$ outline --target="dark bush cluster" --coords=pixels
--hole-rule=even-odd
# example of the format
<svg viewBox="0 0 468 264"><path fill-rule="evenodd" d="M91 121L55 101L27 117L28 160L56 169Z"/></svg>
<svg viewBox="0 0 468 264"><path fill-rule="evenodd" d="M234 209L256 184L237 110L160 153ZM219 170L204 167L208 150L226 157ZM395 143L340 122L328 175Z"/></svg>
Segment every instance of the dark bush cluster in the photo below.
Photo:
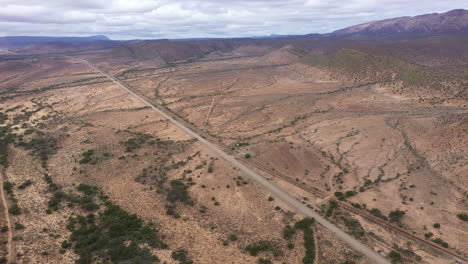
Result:
<svg viewBox="0 0 468 264"><path fill-rule="evenodd" d="M250 244L245 247L245 249L249 254L253 256L257 256L259 252L267 251L271 251L272 252L274 256L279 256L283 254L276 243L269 241L263 240L261 240Z"/></svg>
<svg viewBox="0 0 468 264"><path fill-rule="evenodd" d="M341 192L335 192L335 198L336 196L338 200L342 201L357 194L357 192L353 191L346 191L345 193Z"/></svg>
<svg viewBox="0 0 468 264"><path fill-rule="evenodd" d="M194 262L189 259L187 250L183 249L179 249L175 251L171 254L171 257L175 260L179 261L180 264L191 264Z"/></svg>
<svg viewBox="0 0 468 264"><path fill-rule="evenodd" d="M389 214L389 218L390 222L402 223L400 222L405 214L405 212L400 210L394 210L396 211L391 211Z"/></svg>
<svg viewBox="0 0 468 264"><path fill-rule="evenodd" d="M141 218L134 214L130 214L119 207L107 201L105 204L105 210L97 215L91 213L86 216L69 217L67 228L71 233L69 240L62 243L62 249L72 248L79 257L77 264L84 264L95 263L97 258L105 263L153 263L158 261L157 257L151 254L149 248L139 246L145 244L153 248L167 248L167 245L162 241L160 236L155 229L144 224Z"/></svg>
<svg viewBox="0 0 468 264"><path fill-rule="evenodd" d="M305 256L303 258L303 263L306 264L313 264L315 259L315 244L313 235L313 231L311 227L314 223L316 221L312 218L308 218L308 217L302 220L295 223L294 227L303 231L304 242L304 246L306 250Z"/></svg>
<svg viewBox="0 0 468 264"><path fill-rule="evenodd" d="M338 206L338 203L337 202L333 200L329 200L329 204L328 208L326 212L326 217L328 217L332 216L332 215L334 211Z"/></svg>
<svg viewBox="0 0 468 264"><path fill-rule="evenodd" d="M126 152L131 152L142 147L142 145L146 143L148 140L152 138L152 136L150 135L145 134L141 133L134 133L133 137L130 138L122 143L125 147L126 148Z"/></svg>
<svg viewBox="0 0 468 264"><path fill-rule="evenodd" d="M16 136L15 134L11 132L10 126L4 126L0 127L0 165L4 166L5 168L9 166L8 159L8 146L13 143L14 143Z"/></svg>
<svg viewBox="0 0 468 264"><path fill-rule="evenodd" d="M390 259L392 263L397 263L401 261L402 259L401 255L400 253L395 251L391 251L388 255L388 256Z"/></svg>
<svg viewBox="0 0 468 264"><path fill-rule="evenodd" d="M458 214L457 216L460 220L464 221L468 221L468 214Z"/></svg>
<svg viewBox="0 0 468 264"><path fill-rule="evenodd" d="M188 187L185 183L180 180L173 180L171 181L170 182L170 188L167 195L167 200L171 202L174 202L179 201L185 204L189 204L190 205L194 203L194 202L190 197L189 193L188 192Z"/></svg>
<svg viewBox="0 0 468 264"><path fill-rule="evenodd" d="M58 139L52 135L48 134L38 131L36 131L37 137L33 138L28 142L19 142L18 145L27 149L31 151L32 155L39 157L42 162L42 166L45 167L50 156L56 153L59 148L58 143Z"/></svg>

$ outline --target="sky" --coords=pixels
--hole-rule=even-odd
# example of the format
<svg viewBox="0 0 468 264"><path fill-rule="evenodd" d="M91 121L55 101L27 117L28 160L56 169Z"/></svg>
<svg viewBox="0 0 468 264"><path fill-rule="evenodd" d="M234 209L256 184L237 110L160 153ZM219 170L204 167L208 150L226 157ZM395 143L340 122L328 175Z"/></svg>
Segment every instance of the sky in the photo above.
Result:
<svg viewBox="0 0 468 264"><path fill-rule="evenodd" d="M37 36L78 36L105 35L112 39L145 39L215 37L224 38L234 37L267 36L271 34L285 35L317 33L327 33L342 28L370 21L403 16L411 16L429 13L439 13L459 8L468 9L468 0L344 0L338 1L312 0L157 0L0 0L0 36L22 35Z"/></svg>

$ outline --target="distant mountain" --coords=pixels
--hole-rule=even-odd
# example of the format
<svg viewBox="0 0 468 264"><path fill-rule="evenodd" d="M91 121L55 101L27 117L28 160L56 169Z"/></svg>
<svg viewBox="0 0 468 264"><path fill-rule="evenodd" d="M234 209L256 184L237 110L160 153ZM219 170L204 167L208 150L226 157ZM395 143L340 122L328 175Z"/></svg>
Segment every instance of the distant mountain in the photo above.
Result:
<svg viewBox="0 0 468 264"><path fill-rule="evenodd" d="M101 40L111 40L107 36L101 35L95 35L97 36L83 37L60 37L38 36L10 36L0 37L0 48L9 48L7 49L16 48L20 48L32 44L42 43L49 42L91 42Z"/></svg>
<svg viewBox="0 0 468 264"><path fill-rule="evenodd" d="M389 38L418 36L439 35L468 35L468 10L461 9L457 9L445 13L437 14L439 13L428 14L411 17L401 17L377 21L370 22L338 30L331 33L330 36L339 37L351 37L358 38L367 37L371 38L376 37L385 37Z"/></svg>

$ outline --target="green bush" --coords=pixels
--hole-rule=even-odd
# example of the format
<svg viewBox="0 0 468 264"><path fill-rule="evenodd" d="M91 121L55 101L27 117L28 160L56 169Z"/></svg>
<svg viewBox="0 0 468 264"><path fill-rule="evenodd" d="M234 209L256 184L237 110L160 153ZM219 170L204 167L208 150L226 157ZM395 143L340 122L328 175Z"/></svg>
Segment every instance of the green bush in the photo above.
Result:
<svg viewBox="0 0 468 264"><path fill-rule="evenodd" d="M3 185L3 189L8 193L6 194L12 194L13 192L12 187L13 189L14 184L10 182L6 181L5 181Z"/></svg>
<svg viewBox="0 0 468 264"><path fill-rule="evenodd" d="M388 255L388 256L390 259L392 263L397 263L401 261L402 259L401 255L400 253L395 251L391 251Z"/></svg>
<svg viewBox="0 0 468 264"><path fill-rule="evenodd" d="M22 184L18 186L18 189L24 189L31 185L32 183L32 181L30 180L26 180L26 181L22 183Z"/></svg>
<svg viewBox="0 0 468 264"><path fill-rule="evenodd" d="M84 164L91 163L93 160L93 158L92 158L95 152L95 150L93 149L91 149L87 151L82 153L81 156L83 157L79 162L80 164Z"/></svg>
<svg viewBox="0 0 468 264"><path fill-rule="evenodd" d="M45 167L48 160L50 156L55 154L59 148L58 143L58 139L54 137L54 136L50 134L46 134L42 132L38 131L38 135L34 138L27 142L21 142L17 144L23 147L26 149L31 150L32 155L39 157L42 162L42 166Z"/></svg>
<svg viewBox="0 0 468 264"><path fill-rule="evenodd" d="M247 153L243 156L247 159L251 158L251 154Z"/></svg>
<svg viewBox="0 0 468 264"><path fill-rule="evenodd" d="M272 261L270 259L260 258L258 260L258 264L272 264Z"/></svg>
<svg viewBox="0 0 468 264"><path fill-rule="evenodd" d="M180 264L192 264L193 262L188 258L188 254L187 250L183 249L179 249L175 251L171 254L171 257L175 260L179 261Z"/></svg>
<svg viewBox="0 0 468 264"><path fill-rule="evenodd" d="M12 133L11 132L11 127L9 126L3 126L1 127L0 128L0 165L4 166L6 169L9 165L8 160L8 146L13 143L14 143L16 135Z"/></svg>
<svg viewBox="0 0 468 264"><path fill-rule="evenodd" d="M433 226L433 227L438 229L439 228L442 226L438 223L435 223Z"/></svg>
<svg viewBox="0 0 468 264"><path fill-rule="evenodd" d="M135 133L133 137L123 142L124 147L125 145L126 151L127 152L131 152L142 147L142 145L146 143L148 140L152 138L152 136L147 134L139 133ZM161 144L163 143L161 142L160 142Z"/></svg>
<svg viewBox="0 0 468 264"><path fill-rule="evenodd" d="M66 228L72 232L68 241L61 244L63 248L72 247L74 251L79 257L77 263L85 264L96 263L95 259L108 259L112 263L150 263L157 262L158 258L150 253L149 249L138 245L146 244L153 248L167 248L167 245L163 243L156 230L143 224L142 219L133 214L129 214L118 206L106 201L106 209L97 216L90 214L86 217L80 215L75 217L70 217ZM73 245L68 245L69 242Z"/></svg>
<svg viewBox="0 0 468 264"><path fill-rule="evenodd" d="M370 210L369 209L369 213L373 215L382 219L387 220L387 217L384 215L382 213L379 209L375 208L374 208Z"/></svg>
<svg viewBox="0 0 468 264"><path fill-rule="evenodd" d="M9 211L10 214L15 215L20 215L21 213L21 211L17 204L16 203L14 204L10 207L8 211Z"/></svg>
<svg viewBox="0 0 468 264"><path fill-rule="evenodd" d="M457 216L460 220L464 221L468 221L468 214L458 214Z"/></svg>
<svg viewBox="0 0 468 264"><path fill-rule="evenodd" d="M440 238L437 238L432 241L440 245L445 248L448 248L449 247L448 243L444 241Z"/></svg>
<svg viewBox="0 0 468 264"><path fill-rule="evenodd" d="M259 252L268 251L270 251L276 256L282 255L282 253L276 244L272 242L264 240L261 240L250 244L245 247L245 250L252 256L257 256Z"/></svg>
<svg viewBox="0 0 468 264"><path fill-rule="evenodd" d="M294 227L297 229L305 230L311 228L309 227L315 223L315 219L313 218L307 217L295 223Z"/></svg>
<svg viewBox="0 0 468 264"><path fill-rule="evenodd" d="M329 200L329 204L328 208L326 212L326 217L328 217L332 216L332 215L334 211L338 206L338 202L337 202L334 200Z"/></svg>
<svg viewBox="0 0 468 264"><path fill-rule="evenodd" d="M25 226L19 223L15 223L15 230L20 230L25 228Z"/></svg>
<svg viewBox="0 0 468 264"><path fill-rule="evenodd" d="M289 240L293 238L296 232L296 231L292 226L288 225L286 225L283 230L283 238Z"/></svg>
<svg viewBox="0 0 468 264"><path fill-rule="evenodd" d="M188 186L185 184L180 180L172 180L170 183L170 188L167 195L167 200L171 202L175 202L178 201L182 202L186 204L192 204L193 202L190 197L188 193Z"/></svg>
<svg viewBox="0 0 468 264"><path fill-rule="evenodd" d="M403 217L405 214L405 212L400 210L390 211L389 216L390 222L394 222L401 223L401 221Z"/></svg>

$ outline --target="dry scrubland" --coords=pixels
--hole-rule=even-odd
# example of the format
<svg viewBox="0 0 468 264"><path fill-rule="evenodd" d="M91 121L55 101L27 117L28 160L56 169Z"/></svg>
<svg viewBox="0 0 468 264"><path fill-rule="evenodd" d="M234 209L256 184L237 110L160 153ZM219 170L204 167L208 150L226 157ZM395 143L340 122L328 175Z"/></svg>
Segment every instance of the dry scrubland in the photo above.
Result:
<svg viewBox="0 0 468 264"><path fill-rule="evenodd" d="M3 182L10 185L7 200L10 208L17 207L19 211L8 214L13 224L9 228L2 216L2 252L5 257L9 230L13 232L13 260L17 263L73 263L80 258L80 252L72 248L91 242L79 237L80 216L89 225L101 226L97 212L107 212L111 206L117 205L127 212L139 215L146 225L157 230L158 243L154 246L136 233L126 234L123 245L131 248L132 240L159 258L163 263L256 263L261 257L266 264L270 259L277 263L300 263L305 254L303 231L292 227L286 239L282 230L303 218L290 212L287 207L276 201L238 171L206 150L204 146L140 103L110 82L75 60L55 57L39 59L33 62L4 62L1 66L9 69L23 63L27 64L10 71L2 71L2 87L16 87L2 94L2 112L3 124L15 138L8 146L7 158L8 166L4 171ZM350 260L367 263L362 257L354 253L320 226L314 226L315 250L321 261L329 263ZM125 221L112 214L111 222ZM76 219L75 227L70 227L71 219ZM107 251L113 258L123 257ZM86 261L87 257L84 253L80 261ZM245 248L250 245L251 255ZM91 232L82 228L80 232Z"/></svg>
<svg viewBox="0 0 468 264"><path fill-rule="evenodd" d="M20 214L10 214L11 226L0 234L1 241L7 242L9 231L13 231L13 246L17 263L72 263L81 257L84 262L94 251L76 249L88 243L70 223L83 221L106 230L110 227L97 214L109 215L110 222L127 221L125 213L111 214L114 204L144 220L141 228L137 225L135 233L122 233L106 254L114 260L133 256L121 256L113 251L139 245L142 258L152 253L165 263L302 263L307 249L313 248L312 258L318 263L369 263L318 224L304 227L303 217L290 212L286 206L275 200L244 175L208 151L205 147L78 60L62 56L43 56L39 58L0 62L0 75L2 126L11 125L4 134L17 134L8 147L8 166L4 172L3 183L11 183L7 197L9 206L18 206ZM391 254L398 263L454 263L446 256L404 238L335 205L335 200L346 200L359 208L462 255L468 252L467 222L456 215L467 214L467 107L463 96L434 101L422 98L445 98L443 92L428 93L427 88L353 76L303 60L304 54L291 46L280 48L243 47L227 53L214 53L201 59L183 60L168 64L155 60L132 60L107 54L82 56L117 76L140 94L196 127L210 139L226 146L240 157L249 154L249 158L289 177L301 185L319 189L326 197L317 197L292 184L266 174L273 181L305 203L314 207L330 220L383 255ZM153 241L143 234L154 232ZM2 217L0 225L8 226ZM1 253L7 253L5 242Z"/></svg>

